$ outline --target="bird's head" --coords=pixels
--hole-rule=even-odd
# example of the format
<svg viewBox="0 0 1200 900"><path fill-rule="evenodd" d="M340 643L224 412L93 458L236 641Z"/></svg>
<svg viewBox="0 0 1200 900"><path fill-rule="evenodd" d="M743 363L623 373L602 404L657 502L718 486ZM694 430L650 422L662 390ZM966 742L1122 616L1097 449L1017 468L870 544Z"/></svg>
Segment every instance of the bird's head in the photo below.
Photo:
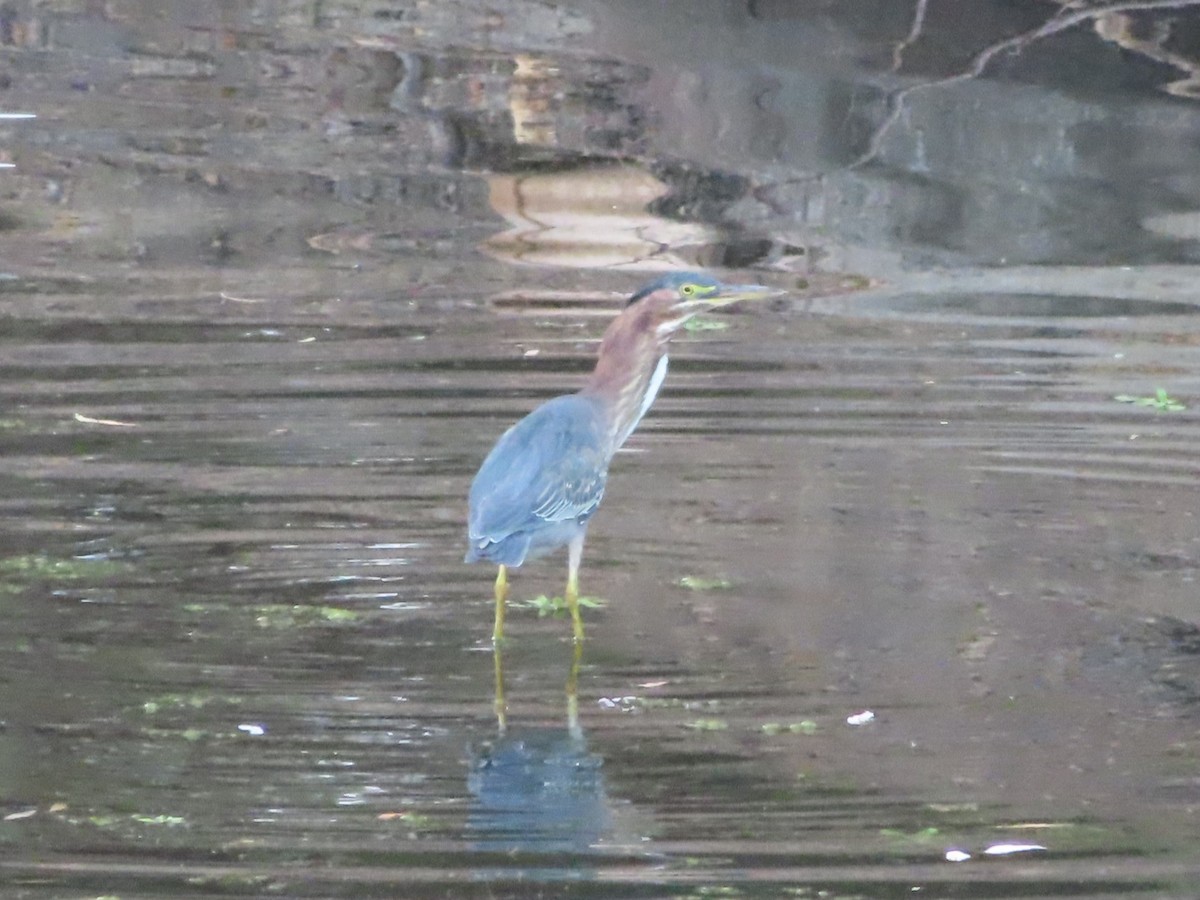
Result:
<svg viewBox="0 0 1200 900"><path fill-rule="evenodd" d="M644 328L653 328L658 339L666 339L696 314L744 300L764 298L778 295L781 291L763 286L751 284L726 284L706 274L698 272L680 272L668 274L645 286L630 296L625 312L639 311L637 318Z"/></svg>
<svg viewBox="0 0 1200 900"><path fill-rule="evenodd" d="M611 446L614 450L622 444L652 403L666 374L667 345L672 335L696 314L745 299L775 296L782 291L757 285L723 283L708 275L696 272L682 272L665 275L634 293L623 310L608 327L602 340L596 367L582 393L603 401L610 414Z"/></svg>

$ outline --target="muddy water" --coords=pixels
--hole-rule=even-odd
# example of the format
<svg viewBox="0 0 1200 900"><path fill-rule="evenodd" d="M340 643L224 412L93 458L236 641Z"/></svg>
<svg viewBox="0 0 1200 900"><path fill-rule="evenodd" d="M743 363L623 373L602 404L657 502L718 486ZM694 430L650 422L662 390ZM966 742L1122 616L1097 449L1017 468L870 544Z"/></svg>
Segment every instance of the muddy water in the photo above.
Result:
<svg viewBox="0 0 1200 900"><path fill-rule="evenodd" d="M986 4L952 23L924 6L666 4L649 19L630 4L186 5L6 6L0 112L38 114L1 123L0 324L0 878L7 896L1194 897L1200 880L1198 424L1200 315L1194 261L1200 113L1187 98L1186 14L1128 23L1118 14L1027 42L977 77L948 82L991 47L1038 29L1048 10ZM491 652L491 570L461 564L466 487L497 434L539 401L578 386L620 297L662 268L705 265L790 289L787 298L713 318L677 340L666 390L615 466L584 560L588 639L576 666L565 620L539 614L535 598L560 592L565 566L553 559L516 572L505 656ZM502 728L493 705L498 667L508 706ZM701 65L686 47L723 47Z"/></svg>

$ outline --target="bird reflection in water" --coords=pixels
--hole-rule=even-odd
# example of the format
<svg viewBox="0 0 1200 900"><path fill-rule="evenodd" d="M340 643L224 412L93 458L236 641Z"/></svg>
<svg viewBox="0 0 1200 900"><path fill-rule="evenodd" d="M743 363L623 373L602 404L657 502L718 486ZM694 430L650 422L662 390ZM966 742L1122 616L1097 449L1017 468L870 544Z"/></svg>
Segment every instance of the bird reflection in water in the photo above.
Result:
<svg viewBox="0 0 1200 900"><path fill-rule="evenodd" d="M608 838L613 826L613 815L602 771L602 757L589 751L579 720L577 691L582 645L574 643L566 687L566 715L564 724L509 728L504 694L502 649L495 647L496 705L498 732L495 740L473 752L467 786L474 802L466 823L479 849L510 853L521 851L542 854L584 852Z"/></svg>

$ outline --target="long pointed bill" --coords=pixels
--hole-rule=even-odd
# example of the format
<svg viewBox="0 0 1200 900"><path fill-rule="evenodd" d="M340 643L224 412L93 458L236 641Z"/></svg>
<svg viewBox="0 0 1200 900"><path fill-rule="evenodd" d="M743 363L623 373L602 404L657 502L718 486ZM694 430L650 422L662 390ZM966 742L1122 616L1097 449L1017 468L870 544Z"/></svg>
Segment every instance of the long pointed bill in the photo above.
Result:
<svg viewBox="0 0 1200 900"><path fill-rule="evenodd" d="M743 300L763 299L787 293L783 290L754 284L722 284L711 288L702 296L682 300L674 304L671 311L674 316L659 323L657 328L660 335L669 335L695 315L722 308Z"/></svg>
<svg viewBox="0 0 1200 900"><path fill-rule="evenodd" d="M709 300L713 307L719 307L745 300L757 300L778 296L786 292L781 289L753 284L721 284L718 295Z"/></svg>

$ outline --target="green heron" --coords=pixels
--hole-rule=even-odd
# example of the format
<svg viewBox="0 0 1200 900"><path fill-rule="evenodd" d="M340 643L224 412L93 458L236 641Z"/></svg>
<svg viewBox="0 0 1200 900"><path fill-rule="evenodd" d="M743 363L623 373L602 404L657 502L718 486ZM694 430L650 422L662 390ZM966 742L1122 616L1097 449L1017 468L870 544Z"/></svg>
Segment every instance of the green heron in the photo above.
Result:
<svg viewBox="0 0 1200 900"><path fill-rule="evenodd" d="M667 345L672 336L695 314L743 299L771 296L779 292L759 285L728 285L700 272L669 273L633 294L603 336L595 369L581 391L546 401L504 433L485 459L470 488L466 561L490 560L500 566L495 584L494 642L502 640L508 570L567 545L568 575L565 597L571 615L575 642L583 641L583 628L578 605L578 573L588 524L602 499L611 458L638 425L657 395L667 372Z"/></svg>

